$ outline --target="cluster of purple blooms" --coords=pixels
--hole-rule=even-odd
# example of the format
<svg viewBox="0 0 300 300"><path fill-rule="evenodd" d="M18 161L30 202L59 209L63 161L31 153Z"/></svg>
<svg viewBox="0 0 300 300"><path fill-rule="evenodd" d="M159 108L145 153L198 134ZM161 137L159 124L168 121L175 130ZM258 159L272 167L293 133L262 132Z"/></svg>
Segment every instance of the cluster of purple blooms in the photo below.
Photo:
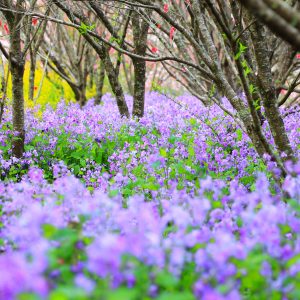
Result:
<svg viewBox="0 0 300 300"><path fill-rule="evenodd" d="M180 105L159 94L153 93L147 95L147 114L140 121L121 119L111 98L107 94L103 100L104 104L95 108L91 103L82 110L75 104L67 105L60 103L56 109L46 108L41 116L37 116L37 111L27 111L27 144L43 131L48 141L36 149L29 149L22 160L14 158L4 159L4 152L0 153L1 171L5 173L17 164L29 166L28 172L17 182L8 180L0 181L0 244L0 299L17 299L18 295L31 292L44 300L63 283L61 266L65 265L73 275L70 280L74 289L93 299L101 280L109 280L109 285L112 290L122 287L133 289L138 283L136 270L137 262L148 268L150 280L147 293L150 298L157 298L164 290L157 278L163 271L172 275L175 282L185 281L187 276L192 277L191 292L195 299L213 300L224 299L235 300L247 298L247 292L259 299L296 299L300 292L299 278L300 274L300 205L300 176L286 178L281 191L269 183L266 171L249 174L249 165L260 163L246 136L233 125L232 120L216 107L204 108L193 97L185 96L176 99ZM105 169L93 161L86 161L81 178L76 178L70 169L61 161L50 161L54 179L52 183L47 182L44 170L36 166L45 151L54 152L59 135L67 132L70 145L80 137L87 136L97 143L114 140L116 135L136 136L138 131L139 138L136 143L125 142L108 157L109 169ZM75 228L77 233L73 251L80 253L67 262L54 253L64 246L64 240L56 240L54 232ZM138 180L137 169L156 185L149 200L147 185L143 190L135 186L136 191L128 197L122 196L121 189ZM206 176L191 180L189 176L185 176L179 189L179 175L170 166L185 161L183 174L196 175L192 165L202 165L207 171ZM294 149L298 149L300 135L296 120L300 114L289 114L285 121ZM10 129L3 126L0 132L0 144L5 147ZM255 184L250 187L241 183L240 179L250 175L256 176ZM290 172L300 174L299 166L289 165ZM286 191L294 199L284 202ZM121 191L112 197L109 192L113 190ZM221 179L211 174L225 174ZM8 113L3 123L9 121ZM228 180L229 173L235 175ZM187 272L187 266L193 267Z"/></svg>

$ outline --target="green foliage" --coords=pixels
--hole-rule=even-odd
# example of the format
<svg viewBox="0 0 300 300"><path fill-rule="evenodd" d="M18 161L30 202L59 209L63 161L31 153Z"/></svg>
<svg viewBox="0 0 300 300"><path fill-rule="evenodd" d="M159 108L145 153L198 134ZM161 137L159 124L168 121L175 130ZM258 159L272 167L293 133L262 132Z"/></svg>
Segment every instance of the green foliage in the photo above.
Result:
<svg viewBox="0 0 300 300"><path fill-rule="evenodd" d="M160 300L167 300L171 299L176 300L194 300L196 299L192 292L182 292L178 291L180 292L163 292L160 296L155 299Z"/></svg>
<svg viewBox="0 0 300 300"><path fill-rule="evenodd" d="M47 133L38 133L25 148L26 152L33 149L43 151L43 156L39 159L38 164L45 172L45 178L49 180L53 180L52 168L49 166L49 162L54 161L63 161L74 174L78 177L82 177L85 173L84 169L86 168L89 161L93 161L103 166L104 171L108 168L108 152L111 146L109 142L100 145L92 138L88 136L78 136L75 142L72 141L72 137L67 133L63 133L58 136L55 149L54 151L46 151L42 149L47 149L49 142L46 137Z"/></svg>
<svg viewBox="0 0 300 300"><path fill-rule="evenodd" d="M242 141L243 137L243 132L239 127L236 131L237 139L237 141Z"/></svg>
<svg viewBox="0 0 300 300"><path fill-rule="evenodd" d="M115 36L111 36L109 40L112 44L113 43L115 42L119 45L121 45L122 41L122 39L114 37Z"/></svg>
<svg viewBox="0 0 300 300"><path fill-rule="evenodd" d="M156 92L163 93L164 91L164 87L163 89L162 85L160 85L157 81L153 81L151 86L151 90L154 91L158 91Z"/></svg>
<svg viewBox="0 0 300 300"><path fill-rule="evenodd" d="M252 72L252 71L248 64L246 60L245 59L241 61L243 62L241 63L244 71L245 76L246 76L250 73Z"/></svg>
<svg viewBox="0 0 300 300"><path fill-rule="evenodd" d="M252 84L249 85L250 93L252 94L256 92L257 90L257 88Z"/></svg>
<svg viewBox="0 0 300 300"><path fill-rule="evenodd" d="M81 22L80 27L79 26L78 30L80 34L85 34L89 31L90 31L94 30L96 26L95 24L90 25L84 24L86 23Z"/></svg>
<svg viewBox="0 0 300 300"><path fill-rule="evenodd" d="M216 91L216 85L214 84L212 84L209 91L209 97L213 97L215 95Z"/></svg>
<svg viewBox="0 0 300 300"><path fill-rule="evenodd" d="M258 99L254 101L254 106L256 110L259 110L261 107L259 104L261 100L259 99Z"/></svg>
<svg viewBox="0 0 300 300"><path fill-rule="evenodd" d="M238 51L234 57L235 60L238 60L242 54L244 54L247 48L247 47L240 42L238 44Z"/></svg>

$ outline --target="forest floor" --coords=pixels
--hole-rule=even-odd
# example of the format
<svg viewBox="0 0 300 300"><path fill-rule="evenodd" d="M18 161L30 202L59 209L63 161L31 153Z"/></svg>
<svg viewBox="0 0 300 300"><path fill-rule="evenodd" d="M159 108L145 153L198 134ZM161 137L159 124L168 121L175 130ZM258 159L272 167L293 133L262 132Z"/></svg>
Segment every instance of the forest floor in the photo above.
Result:
<svg viewBox="0 0 300 300"><path fill-rule="evenodd" d="M59 103L56 108L28 109L26 113L26 152L22 159L12 158L11 153L12 136L10 112L6 112L0 127L0 243L0 299L47 299L56 300L71 299L138 300L142 299L177 300L201 299L205 300L268 299L298 299L300 295L300 176L287 176L279 187L279 171L271 160L266 166L257 155L245 133L233 123L230 117L216 107L203 107L194 97L182 96L173 101L163 94L149 93L146 98L146 115L139 121L119 118L115 100L109 95L104 95L102 104L95 107L91 101L81 110L78 105ZM298 156L300 145L299 112L285 117L285 124L293 147ZM300 174L300 165L287 164L287 168L295 174ZM266 124L265 131L272 145ZM224 105L231 109L224 99Z"/></svg>

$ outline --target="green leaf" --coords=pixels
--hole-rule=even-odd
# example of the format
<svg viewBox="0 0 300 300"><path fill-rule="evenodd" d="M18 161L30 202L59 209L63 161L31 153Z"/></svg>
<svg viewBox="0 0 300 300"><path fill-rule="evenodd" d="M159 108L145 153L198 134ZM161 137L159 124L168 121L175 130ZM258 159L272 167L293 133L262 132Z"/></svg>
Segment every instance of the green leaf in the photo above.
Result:
<svg viewBox="0 0 300 300"><path fill-rule="evenodd" d="M247 47L240 42L239 43L239 49L235 56L234 57L235 60L238 60L243 53L244 53L247 48Z"/></svg>
<svg viewBox="0 0 300 300"><path fill-rule="evenodd" d="M50 294L49 299L50 300L87 300L89 299L86 294L84 290L80 288L73 286L63 286L65 287L60 287L55 290Z"/></svg>
<svg viewBox="0 0 300 300"><path fill-rule="evenodd" d="M194 157L195 156L195 152L194 145L190 145L188 149L188 152L190 157Z"/></svg>
<svg viewBox="0 0 300 300"><path fill-rule="evenodd" d="M194 126L195 125L197 125L197 120L195 118L191 118L190 120L190 124Z"/></svg>
<svg viewBox="0 0 300 300"><path fill-rule="evenodd" d="M18 296L18 300L40 300L40 297L34 294L30 293L24 293Z"/></svg>
<svg viewBox="0 0 300 300"><path fill-rule="evenodd" d="M54 236L58 229L54 226L51 224L44 224L43 226L43 230L44 236L45 238L50 239Z"/></svg>
<svg viewBox="0 0 300 300"><path fill-rule="evenodd" d="M119 194L119 190L117 189L113 190L110 190L109 193L109 197L114 197L118 195Z"/></svg>
<svg viewBox="0 0 300 300"><path fill-rule="evenodd" d="M137 296L137 290L133 289L130 289L122 287L118 289L110 291L109 292L107 295L106 300L133 300L138 299Z"/></svg>
<svg viewBox="0 0 300 300"><path fill-rule="evenodd" d="M89 31L93 31L91 30L95 29L96 25L95 24L91 25L86 25L85 23L81 22L81 24L79 28L78 29L79 33L81 34L85 34Z"/></svg>
<svg viewBox="0 0 300 300"><path fill-rule="evenodd" d="M194 295L190 292L163 292L160 296L155 299L160 300L194 300L196 299Z"/></svg>
<svg viewBox="0 0 300 300"><path fill-rule="evenodd" d="M82 167L86 167L86 161L84 159L80 159L80 163Z"/></svg>
<svg viewBox="0 0 300 300"><path fill-rule="evenodd" d="M256 87L252 84L250 84L249 88L250 90L250 92L252 95L255 91L256 93Z"/></svg>
<svg viewBox="0 0 300 300"><path fill-rule="evenodd" d="M162 148L160 148L160 155L165 158L167 157L167 153L166 149Z"/></svg>
<svg viewBox="0 0 300 300"><path fill-rule="evenodd" d="M247 46L243 45L240 41L239 43L239 51L243 53L244 53L247 48Z"/></svg>
<svg viewBox="0 0 300 300"><path fill-rule="evenodd" d="M242 141L243 133L243 132L239 127L236 131L237 139L237 141Z"/></svg>
<svg viewBox="0 0 300 300"><path fill-rule="evenodd" d="M158 273L155 280L156 284L164 289L169 290L173 290L177 287L178 283L178 280L170 273L166 271L161 271L163 272Z"/></svg>

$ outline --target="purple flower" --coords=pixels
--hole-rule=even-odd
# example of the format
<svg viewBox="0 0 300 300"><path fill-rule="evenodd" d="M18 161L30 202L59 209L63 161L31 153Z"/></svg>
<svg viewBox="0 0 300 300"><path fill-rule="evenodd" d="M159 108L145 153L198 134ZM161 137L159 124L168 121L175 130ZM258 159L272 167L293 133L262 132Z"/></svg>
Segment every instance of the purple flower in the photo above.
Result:
<svg viewBox="0 0 300 300"><path fill-rule="evenodd" d="M93 291L96 285L94 281L82 274L77 274L74 280L74 281L77 286L83 289L89 294Z"/></svg>
<svg viewBox="0 0 300 300"><path fill-rule="evenodd" d="M30 168L28 172L28 175L31 181L35 183L40 183L42 182L44 178L43 175L43 171L40 169L34 168Z"/></svg>

